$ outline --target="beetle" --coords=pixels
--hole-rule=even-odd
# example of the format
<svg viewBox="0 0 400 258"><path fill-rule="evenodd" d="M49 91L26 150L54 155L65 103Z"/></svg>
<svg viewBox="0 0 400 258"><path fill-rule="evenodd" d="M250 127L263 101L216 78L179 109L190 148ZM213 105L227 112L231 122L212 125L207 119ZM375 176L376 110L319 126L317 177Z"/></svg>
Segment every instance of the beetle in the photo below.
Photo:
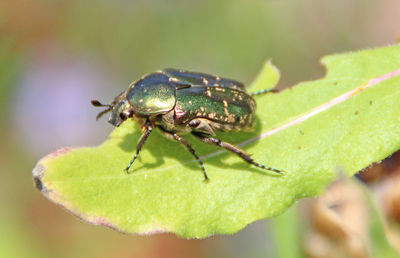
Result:
<svg viewBox="0 0 400 258"><path fill-rule="evenodd" d="M250 94L246 93L245 85L237 81L208 74L168 68L146 75L131 84L128 89L119 94L111 104L103 104L97 100L91 100L92 105L98 107L108 107L97 115L97 120L105 114L111 112L108 122L117 127L121 125L126 119L133 119L141 125L142 134L137 144L135 154L125 170L128 172L153 129L157 128L167 137L181 143L195 158L199 164L204 176L204 180L209 181L202 161L188 142L179 135L186 133L190 133L204 143L215 145L234 153L248 163L260 168L279 173L284 171L257 163L251 157L238 147L215 138L215 131L248 131L254 129L256 104L252 96L272 91L273 90L264 90Z"/></svg>

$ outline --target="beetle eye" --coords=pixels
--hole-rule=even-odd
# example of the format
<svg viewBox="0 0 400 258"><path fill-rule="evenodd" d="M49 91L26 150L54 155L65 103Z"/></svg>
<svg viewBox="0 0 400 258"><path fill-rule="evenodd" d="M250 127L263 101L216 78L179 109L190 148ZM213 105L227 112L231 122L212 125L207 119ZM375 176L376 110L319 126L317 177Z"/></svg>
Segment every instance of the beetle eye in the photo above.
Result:
<svg viewBox="0 0 400 258"><path fill-rule="evenodd" d="M120 113L119 115L122 120L126 120L127 118L127 117L124 113Z"/></svg>

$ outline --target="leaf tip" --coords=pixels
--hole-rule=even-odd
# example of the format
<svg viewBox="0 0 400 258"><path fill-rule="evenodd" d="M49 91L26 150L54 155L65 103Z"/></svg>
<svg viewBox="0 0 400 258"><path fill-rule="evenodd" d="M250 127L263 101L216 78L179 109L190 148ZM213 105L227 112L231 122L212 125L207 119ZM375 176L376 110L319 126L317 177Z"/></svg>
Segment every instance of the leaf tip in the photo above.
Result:
<svg viewBox="0 0 400 258"><path fill-rule="evenodd" d="M278 80L279 80L281 76L280 71L277 67L273 64L272 59L268 59L266 62L265 60L264 67L271 67L274 71L276 74L278 78Z"/></svg>
<svg viewBox="0 0 400 258"><path fill-rule="evenodd" d="M273 65L272 61L270 59L265 61L261 69L256 77L249 87L250 88L254 91L258 90L274 88L277 84L280 79L280 73L277 67Z"/></svg>
<svg viewBox="0 0 400 258"><path fill-rule="evenodd" d="M38 162L34 168L33 167L32 174L33 178L35 187L43 194L47 196L49 191L44 184L43 185L42 179L46 171L46 166L44 165L47 160L52 159L65 154L72 150L72 149L68 147L64 147L64 148L57 149L57 150L47 155L38 161Z"/></svg>
<svg viewBox="0 0 400 258"><path fill-rule="evenodd" d="M42 192L43 188L43 184L41 180L43 176L45 169L45 167L43 165L38 163L34 168L32 172L34 182L35 186L38 190Z"/></svg>

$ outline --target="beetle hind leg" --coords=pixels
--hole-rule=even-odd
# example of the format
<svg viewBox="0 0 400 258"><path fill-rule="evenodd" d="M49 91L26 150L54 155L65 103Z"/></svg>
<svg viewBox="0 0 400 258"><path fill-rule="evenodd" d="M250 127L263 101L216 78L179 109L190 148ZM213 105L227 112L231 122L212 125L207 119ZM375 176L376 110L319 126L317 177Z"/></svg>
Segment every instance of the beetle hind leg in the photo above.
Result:
<svg viewBox="0 0 400 258"><path fill-rule="evenodd" d="M216 138L205 136L201 134L193 132L192 134L202 141L203 142L210 144L216 145L229 151L236 154L237 155L245 161L250 164L258 167L264 169L275 172L279 174L285 173L284 172L284 171L271 167L260 164L254 161L251 157L238 147L234 145L222 141Z"/></svg>
<svg viewBox="0 0 400 258"><path fill-rule="evenodd" d="M195 150L191 147L190 143L185 140L180 136L178 134L166 131L162 128L160 128L163 133L169 138L170 138L179 142L186 147L186 148L195 158L199 164L203 173L204 177L204 182L208 182L209 180L209 179L205 170L203 163L200 158L199 158L195 152Z"/></svg>

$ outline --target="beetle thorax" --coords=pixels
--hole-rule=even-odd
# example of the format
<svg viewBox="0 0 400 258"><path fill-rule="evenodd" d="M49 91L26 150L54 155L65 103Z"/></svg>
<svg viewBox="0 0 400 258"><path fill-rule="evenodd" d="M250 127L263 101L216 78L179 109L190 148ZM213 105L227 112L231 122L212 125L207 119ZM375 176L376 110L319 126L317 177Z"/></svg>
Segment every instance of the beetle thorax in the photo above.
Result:
<svg viewBox="0 0 400 258"><path fill-rule="evenodd" d="M131 84L126 94L126 98L129 102L132 107L134 113L140 116L152 116L166 113L171 110L172 110L175 105L176 99L176 90L175 86L168 81L168 77L162 74L151 74Z"/></svg>

